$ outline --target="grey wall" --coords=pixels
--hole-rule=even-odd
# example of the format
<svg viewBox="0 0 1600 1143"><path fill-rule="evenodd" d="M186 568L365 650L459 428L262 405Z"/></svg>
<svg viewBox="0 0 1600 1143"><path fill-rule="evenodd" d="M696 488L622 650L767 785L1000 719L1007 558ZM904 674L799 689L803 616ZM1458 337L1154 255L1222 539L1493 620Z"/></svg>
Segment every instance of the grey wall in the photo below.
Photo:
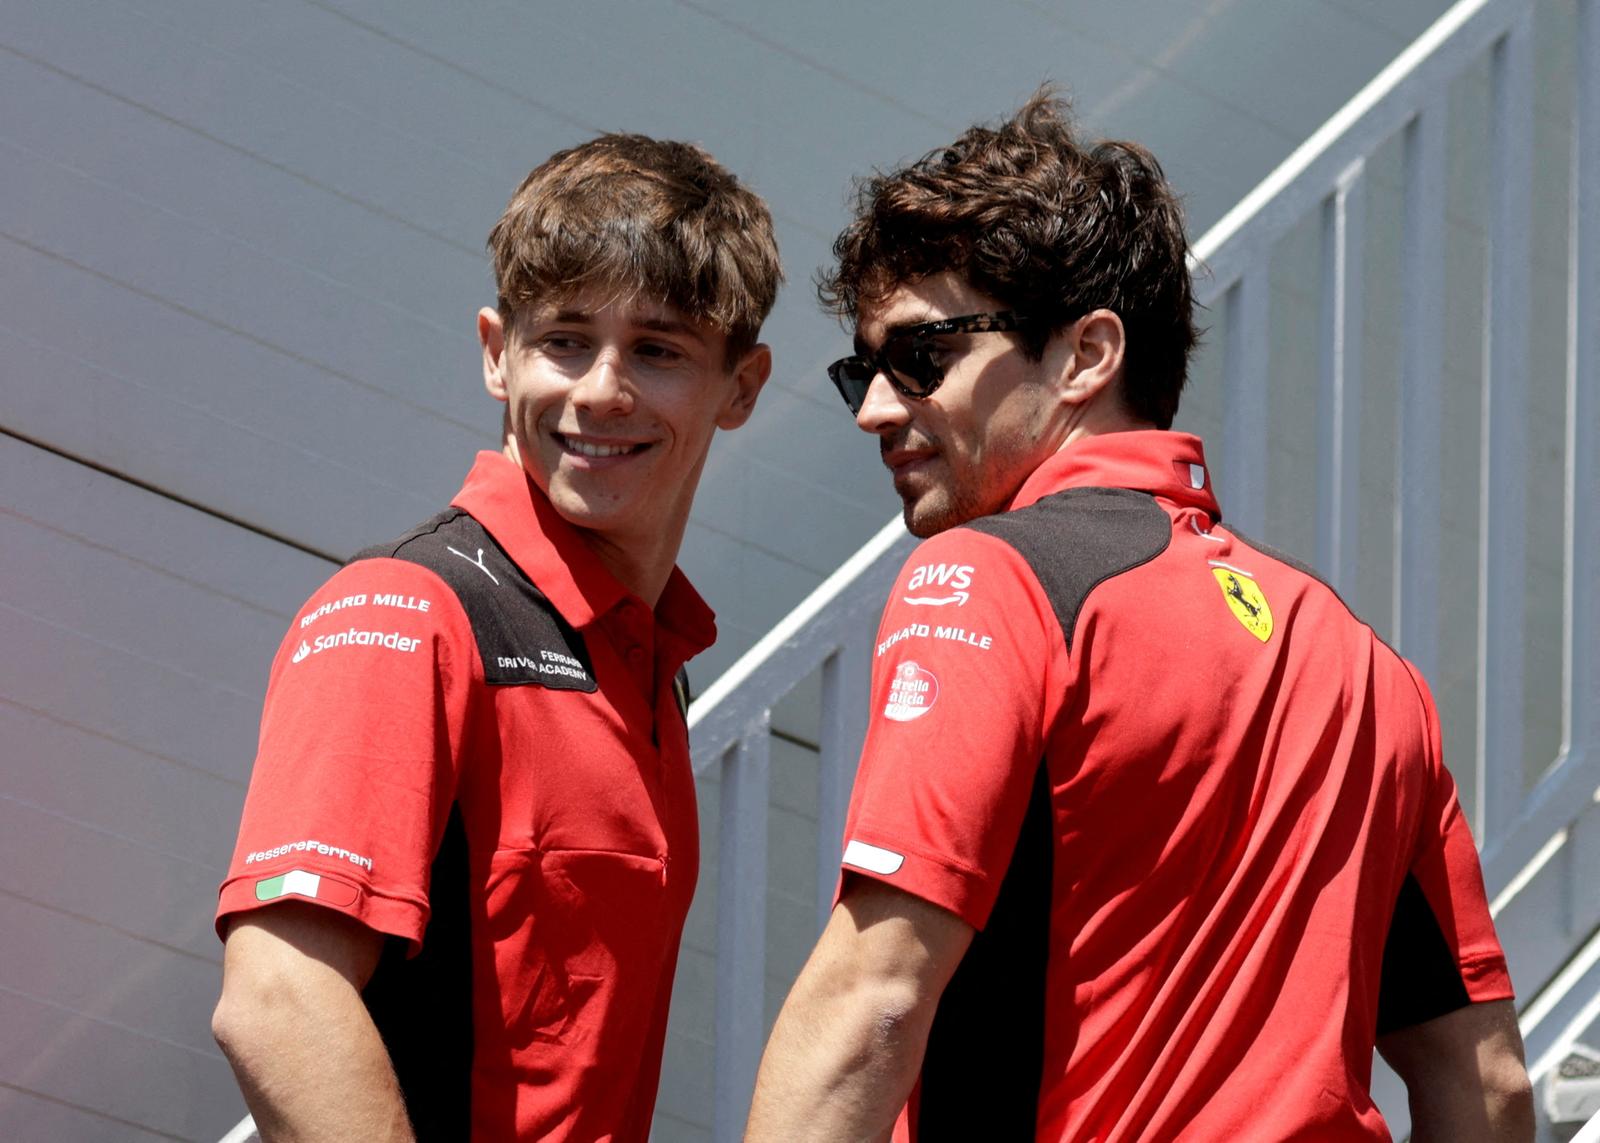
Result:
<svg viewBox="0 0 1600 1143"><path fill-rule="evenodd" d="M779 366L753 424L718 443L682 558L722 616L724 642L696 667L701 688L894 512L870 443L857 437L820 372L848 339L812 305L808 280L841 222L849 176L936 147L974 119L1006 112L1047 76L1069 85L1087 129L1150 144L1188 198L1194 234L1208 226L1445 7L1441 0L1147 0L1119 5L779 2L369 4L354 0L2 0L0 7L0 705L0 1138L23 1140L216 1138L243 1110L206 1027L220 959L209 918L247 776L267 661L294 607L340 557L437 509L497 427L497 409L480 390L471 314L492 295L480 244L507 196L533 162L601 128L698 139L771 200L791 279L767 332ZM663 1137L700 1138L709 1025L699 1017L712 972L704 898L691 931L660 1124ZM789 958L772 970L770 1009L810 938L801 888L781 881L806 858L774 863L774 939ZM774 789L802 851L808 795L786 776ZM1204 425L1218 389L1203 365L1191 415ZM1292 502L1272 524L1294 542Z"/></svg>
<svg viewBox="0 0 1600 1143"><path fill-rule="evenodd" d="M0 1050L0 1137L17 1140L213 1138L236 1116L240 1101L207 1033L219 958L207 913L231 842L263 681L261 649L274 646L300 599L331 565L10 437L0 436L0 689Z"/></svg>

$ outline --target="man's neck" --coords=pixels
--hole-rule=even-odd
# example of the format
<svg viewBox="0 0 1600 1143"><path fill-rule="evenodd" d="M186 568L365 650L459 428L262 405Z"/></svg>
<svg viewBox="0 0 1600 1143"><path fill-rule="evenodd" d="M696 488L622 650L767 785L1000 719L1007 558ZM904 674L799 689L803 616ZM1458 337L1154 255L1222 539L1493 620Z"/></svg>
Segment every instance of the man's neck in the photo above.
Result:
<svg viewBox="0 0 1600 1143"><path fill-rule="evenodd" d="M647 535L619 538L605 536L573 523L572 528L618 582L653 609L664 591L675 565L687 524L687 510L681 520L665 522ZM527 475L519 450L508 429L501 451Z"/></svg>
<svg viewBox="0 0 1600 1143"><path fill-rule="evenodd" d="M681 523L649 537L641 537L639 542L624 544L581 528L575 529L601 562L622 585L653 609L659 600L674 569L685 525Z"/></svg>
<svg viewBox="0 0 1600 1143"><path fill-rule="evenodd" d="M1095 401L1082 410L1082 414L1068 430L1058 450L1068 448L1077 441L1118 432L1153 430L1157 428L1155 424L1135 417L1123 408L1120 401Z"/></svg>

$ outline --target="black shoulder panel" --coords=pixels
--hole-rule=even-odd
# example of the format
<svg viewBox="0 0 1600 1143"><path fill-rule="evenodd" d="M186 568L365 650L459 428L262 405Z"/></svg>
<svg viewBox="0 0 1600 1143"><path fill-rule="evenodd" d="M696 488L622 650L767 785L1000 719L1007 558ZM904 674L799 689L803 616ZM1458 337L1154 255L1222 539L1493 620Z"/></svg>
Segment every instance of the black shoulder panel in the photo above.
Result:
<svg viewBox="0 0 1600 1143"><path fill-rule="evenodd" d="M1024 509L982 518L965 526L997 538L1014 548L1028 562L1052 604L1069 648L1082 603L1098 584L1150 561L1166 549L1171 539L1171 520L1149 494L1119 489L1077 488L1049 496Z"/></svg>
<svg viewBox="0 0 1600 1143"><path fill-rule="evenodd" d="M456 594L470 622L481 654L486 683L502 685L539 685L547 688L594 692L598 687L583 639L503 551L483 526L464 510L451 507L395 541L363 550L351 560L394 558L419 564L438 574Z"/></svg>
<svg viewBox="0 0 1600 1143"><path fill-rule="evenodd" d="M1433 910L1415 877L1408 874L1399 893L1383 953L1377 1031L1379 1036L1445 1015L1471 1003L1461 973Z"/></svg>
<svg viewBox="0 0 1600 1143"><path fill-rule="evenodd" d="M363 999L387 1049L418 1143L442 1143L469 1138L471 1122L471 1077L474 1049L470 895L466 835L458 805L453 807L430 876L430 915L419 954L408 960L404 940L388 940L376 970L363 991Z"/></svg>
<svg viewBox="0 0 1600 1143"><path fill-rule="evenodd" d="M1047 767L1041 759L1016 846L987 925L977 933L939 1001L924 1053L916 1133L920 1143L979 1140L1028 1140L1034 1138L1043 1071L1047 1011L1046 1001L1055 836Z"/></svg>

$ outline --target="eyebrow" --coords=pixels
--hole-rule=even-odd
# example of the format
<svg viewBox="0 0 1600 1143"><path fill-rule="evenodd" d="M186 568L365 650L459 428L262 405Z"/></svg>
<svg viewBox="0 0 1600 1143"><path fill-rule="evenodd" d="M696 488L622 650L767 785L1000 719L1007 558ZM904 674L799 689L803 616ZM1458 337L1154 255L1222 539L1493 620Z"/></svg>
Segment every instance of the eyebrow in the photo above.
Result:
<svg viewBox="0 0 1600 1143"><path fill-rule="evenodd" d="M947 319L934 316L926 311L886 325L883 343L916 327ZM853 346L857 355L864 356L868 355L869 351L858 329L853 340Z"/></svg>
<svg viewBox="0 0 1600 1143"><path fill-rule="evenodd" d="M642 328L661 332L679 334L691 336L699 336L699 330L687 320L667 318L641 318L632 323Z"/></svg>

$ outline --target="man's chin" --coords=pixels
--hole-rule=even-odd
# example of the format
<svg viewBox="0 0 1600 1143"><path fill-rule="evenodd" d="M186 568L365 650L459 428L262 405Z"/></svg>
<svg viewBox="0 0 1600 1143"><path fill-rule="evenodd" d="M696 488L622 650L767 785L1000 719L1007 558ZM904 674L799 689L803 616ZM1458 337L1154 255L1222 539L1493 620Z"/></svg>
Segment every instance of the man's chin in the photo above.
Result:
<svg viewBox="0 0 1600 1143"><path fill-rule="evenodd" d="M924 495L917 498L905 498L903 502L903 519L908 532L918 538L928 538L964 522L950 509L949 505L930 501L930 496Z"/></svg>

